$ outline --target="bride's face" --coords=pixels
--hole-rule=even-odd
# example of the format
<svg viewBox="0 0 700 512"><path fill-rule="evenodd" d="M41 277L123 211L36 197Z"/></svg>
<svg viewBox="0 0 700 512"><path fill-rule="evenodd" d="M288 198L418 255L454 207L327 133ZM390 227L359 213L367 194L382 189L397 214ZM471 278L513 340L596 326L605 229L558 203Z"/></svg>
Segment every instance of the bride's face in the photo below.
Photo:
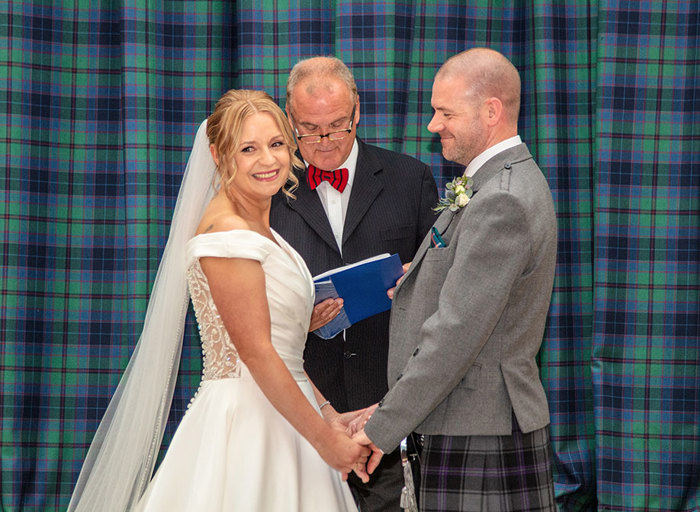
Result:
<svg viewBox="0 0 700 512"><path fill-rule="evenodd" d="M240 140L235 150L234 157L237 170L232 186L238 192L252 198L268 198L277 193L287 180L290 169L290 162L289 149L284 140L283 134L272 115L264 112L254 114L243 121Z"/></svg>

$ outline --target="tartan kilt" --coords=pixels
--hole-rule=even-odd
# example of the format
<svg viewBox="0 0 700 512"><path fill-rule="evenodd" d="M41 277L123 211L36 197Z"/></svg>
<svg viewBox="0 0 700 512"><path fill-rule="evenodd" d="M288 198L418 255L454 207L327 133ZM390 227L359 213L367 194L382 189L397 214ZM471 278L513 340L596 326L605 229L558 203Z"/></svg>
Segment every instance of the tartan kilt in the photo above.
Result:
<svg viewBox="0 0 700 512"><path fill-rule="evenodd" d="M527 434L521 432L514 417L513 433L507 436L457 436L425 435L421 461L421 484L419 492L419 504L421 512L482 511L524 511L533 512L556 511L551 463L551 449L549 441L549 426Z"/></svg>

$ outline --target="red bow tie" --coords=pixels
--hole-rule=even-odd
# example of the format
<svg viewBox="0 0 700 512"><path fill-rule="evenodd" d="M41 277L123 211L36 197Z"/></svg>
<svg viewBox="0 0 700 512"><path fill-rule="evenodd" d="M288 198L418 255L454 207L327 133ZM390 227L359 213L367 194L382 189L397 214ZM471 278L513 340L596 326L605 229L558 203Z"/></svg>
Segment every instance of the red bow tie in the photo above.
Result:
<svg viewBox="0 0 700 512"><path fill-rule="evenodd" d="M337 190L342 193L344 190L348 182L349 173L347 168L343 168L330 171L326 171L319 169L312 165L309 165L307 176L308 183L312 191L319 186L322 181L326 181Z"/></svg>

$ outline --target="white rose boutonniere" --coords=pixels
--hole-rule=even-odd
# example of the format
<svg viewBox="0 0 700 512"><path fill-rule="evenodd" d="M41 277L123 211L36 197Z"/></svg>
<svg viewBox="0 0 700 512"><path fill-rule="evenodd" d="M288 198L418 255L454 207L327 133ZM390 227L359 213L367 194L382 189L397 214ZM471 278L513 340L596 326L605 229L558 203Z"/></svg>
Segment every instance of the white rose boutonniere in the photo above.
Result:
<svg viewBox="0 0 700 512"><path fill-rule="evenodd" d="M445 197L440 200L434 211L439 212L447 208L454 212L468 204L473 192L471 188L473 181L471 177L463 176L458 176L453 181L446 184L446 188Z"/></svg>

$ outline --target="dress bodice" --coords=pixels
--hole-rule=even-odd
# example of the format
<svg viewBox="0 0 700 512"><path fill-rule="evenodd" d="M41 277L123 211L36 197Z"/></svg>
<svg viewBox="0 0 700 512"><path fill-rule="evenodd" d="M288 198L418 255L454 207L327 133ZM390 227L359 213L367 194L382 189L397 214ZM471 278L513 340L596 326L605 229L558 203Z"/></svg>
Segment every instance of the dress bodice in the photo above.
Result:
<svg viewBox="0 0 700 512"><path fill-rule="evenodd" d="M302 259L280 236L273 232L275 242L248 229L197 235L187 243L185 253L188 284L200 332L204 355L204 377L173 437L163 460L135 510L139 512L230 511L302 511L357 512L349 487L341 479L341 475L324 461L313 447L267 397L238 355L211 295L209 282L200 265L200 259L206 257L251 259L260 262L264 273L267 301L269 306L271 342L295 379L298 389L321 416L313 386L303 372L303 352L313 306L314 291L311 277ZM242 307L230 321L242 323L251 312L250 308Z"/></svg>
<svg viewBox="0 0 700 512"><path fill-rule="evenodd" d="M303 350L313 305L314 294L313 283L307 267L296 251L273 231L277 243L253 231L237 229L225 232L208 233L195 236L188 243L186 249L188 285L199 329L203 352L203 380L213 380L240 376L241 363L212 298L207 278L203 272L199 262L202 257L242 258L260 261L265 275L265 283L270 315L272 344L294 376L303 376ZM240 311L240 317L244 318L246 311Z"/></svg>

